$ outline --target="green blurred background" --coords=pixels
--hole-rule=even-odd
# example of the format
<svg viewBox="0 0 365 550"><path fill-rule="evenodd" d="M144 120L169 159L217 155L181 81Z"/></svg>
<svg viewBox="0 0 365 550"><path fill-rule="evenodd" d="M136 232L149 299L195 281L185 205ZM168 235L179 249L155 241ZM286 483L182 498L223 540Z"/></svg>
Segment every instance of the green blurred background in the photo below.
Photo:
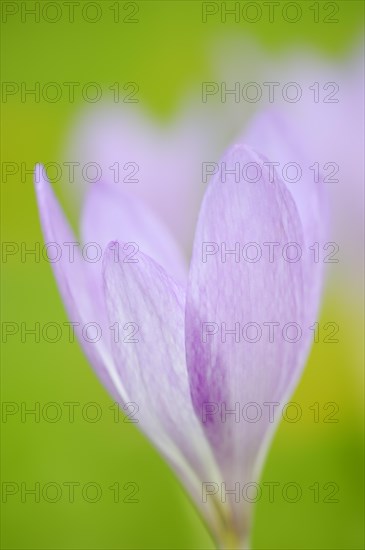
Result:
<svg viewBox="0 0 365 550"><path fill-rule="evenodd" d="M28 404L80 402L73 424L69 422L66 407L62 407L62 420L52 423L29 416L22 423L20 412L2 419L2 481L28 484L75 481L81 483L96 482L104 492L98 503L85 502L76 487L74 504L67 502L66 488L60 501L35 503L32 496L22 503L19 492L2 504L2 549L46 549L213 548L213 544L200 519L168 467L133 424L113 421L112 401L94 375L77 343L69 344L64 336L58 343L35 343L31 336L22 344L19 333L2 346L2 401ZM157 118L169 120L187 92L204 80L213 80L212 47L226 37L243 36L257 41L267 52L280 54L299 46L339 62L359 39L363 17L362 1L336 2L340 9L340 24L315 23L307 2L300 2L304 16L295 26L280 18L273 25L266 20L255 24L229 22L223 25L217 17L208 24L201 23L201 2L189 1L139 1L139 24L114 23L110 6L116 2L101 2L104 17L93 25L76 16L73 24L65 17L53 24L46 21L34 22L31 17L22 23L19 11L2 23L2 80L7 82L96 81L107 86L116 81L138 81L140 104ZM357 300L347 299L346 288L331 282L327 289L322 312L322 322L335 321L340 325L340 343L314 345L308 365L293 400L302 405L303 417L297 424L281 423L264 469L262 481L295 482L303 487L303 499L291 504L279 496L273 505L263 498L257 505L252 545L254 549L363 549L362 396L362 306ZM61 160L65 137L80 107L80 102L21 102L19 94L2 103L2 162L25 162L28 168L45 159ZM67 321L49 263L28 260L23 264L18 254L2 265L2 320L28 324ZM2 241L33 243L42 240L31 175L23 182L16 176L2 183ZM81 408L92 401L100 405L103 417L95 423L82 419ZM339 404L338 423L323 423L323 405L329 401ZM331 489L322 487L329 481L338 484L337 503L322 502ZM131 489L122 487L130 481L139 485L136 503L122 502ZM319 401L322 421L315 423L309 407ZM310 486L317 482L321 485L320 502L315 504ZM110 485L120 483L121 500L115 504ZM129 7L120 2L121 16L131 11Z"/></svg>

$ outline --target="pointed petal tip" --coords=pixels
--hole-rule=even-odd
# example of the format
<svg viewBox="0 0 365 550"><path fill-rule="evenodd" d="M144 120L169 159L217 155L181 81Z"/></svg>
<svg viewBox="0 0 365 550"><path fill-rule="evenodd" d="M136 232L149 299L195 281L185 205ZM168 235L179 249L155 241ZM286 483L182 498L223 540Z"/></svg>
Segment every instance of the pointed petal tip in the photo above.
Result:
<svg viewBox="0 0 365 550"><path fill-rule="evenodd" d="M34 173L34 183L36 188L39 189L41 188L46 178L45 177L45 169L42 163L37 163L35 164Z"/></svg>
<svg viewBox="0 0 365 550"><path fill-rule="evenodd" d="M104 274L108 272L113 264L123 264L126 257L128 257L128 245L132 243L124 243L115 239L108 242L104 249L103 254L102 265Z"/></svg>
<svg viewBox="0 0 365 550"><path fill-rule="evenodd" d="M103 255L106 260L112 253L115 255L115 250L118 246L118 249L122 244L122 247L124 243L122 243L116 239L115 239L108 242L104 249L104 253Z"/></svg>
<svg viewBox="0 0 365 550"><path fill-rule="evenodd" d="M52 186L47 176L45 166L41 163L36 163L34 170L34 186L39 207L41 216L42 218L42 214L45 214L42 207L45 207L46 203L49 204L49 201L55 200Z"/></svg>
<svg viewBox="0 0 365 550"><path fill-rule="evenodd" d="M235 158L237 155L240 159L243 158L248 157L248 162L253 161L258 162L266 160L266 158L257 148L253 147L250 143L246 141L243 137L242 140L238 139L232 146L227 149L223 158L224 159L231 158Z"/></svg>
<svg viewBox="0 0 365 550"><path fill-rule="evenodd" d="M105 248L105 253L107 253L114 249L119 243L117 240L111 240L107 245L106 250Z"/></svg>

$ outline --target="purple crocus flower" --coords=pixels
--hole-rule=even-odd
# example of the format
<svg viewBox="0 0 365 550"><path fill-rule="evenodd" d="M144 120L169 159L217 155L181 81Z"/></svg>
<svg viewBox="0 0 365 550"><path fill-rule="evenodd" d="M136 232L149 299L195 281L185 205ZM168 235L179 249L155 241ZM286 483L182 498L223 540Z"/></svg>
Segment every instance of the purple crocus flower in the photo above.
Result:
<svg viewBox="0 0 365 550"><path fill-rule="evenodd" d="M88 191L81 226L83 242L98 242L105 250L102 264L85 262L77 250L72 262L67 256L52 265L70 318L74 322L86 354L105 385L122 406L131 402L137 402L139 426L174 469L199 509L218 545L223 548L247 548L252 521L252 505L240 496L243 486L258 480L262 463L279 416L273 412L282 408L297 383L308 354L313 333L309 329L317 317L322 277L322 265L311 261L310 245L323 241L323 219L321 207L321 182L302 181L294 192L275 172L256 169L270 161L248 146L238 144L228 150L207 189L199 214L189 272L185 271L179 250L159 221L138 200L126 195L118 186L96 184ZM62 248L75 239L40 165L36 169L36 188L45 242L57 242ZM82 338L80 327L94 320L102 327L103 339L91 344ZM115 338L114 327L127 325L133 329L128 338ZM301 251L300 258L282 254L282 246ZM255 169L256 176L242 177L243 169ZM265 126L259 123L265 149ZM301 162L298 151L294 151L296 161Z"/></svg>

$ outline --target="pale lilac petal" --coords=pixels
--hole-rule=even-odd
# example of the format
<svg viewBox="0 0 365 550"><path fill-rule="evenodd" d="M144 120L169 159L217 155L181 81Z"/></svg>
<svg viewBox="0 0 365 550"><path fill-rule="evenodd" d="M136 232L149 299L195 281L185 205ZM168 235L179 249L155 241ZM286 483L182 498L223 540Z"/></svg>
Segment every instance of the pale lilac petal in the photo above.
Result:
<svg viewBox="0 0 365 550"><path fill-rule="evenodd" d="M91 162L98 163L101 170L101 181L114 185L114 180L132 195L148 206L169 229L176 240L184 251L187 259L190 255L195 224L204 190L201 180L201 161L212 156L212 141L216 145L217 137L222 137L212 130L212 117L201 109L201 105L195 105L187 101L170 121L163 123L142 110L138 104L133 106L122 102L116 103L104 103L84 109L68 137L65 159L76 158L82 167ZM84 184L81 169L77 189L72 189L72 201L77 192L88 187Z"/></svg>
<svg viewBox="0 0 365 550"><path fill-rule="evenodd" d="M153 260L142 253L138 252L138 262L130 263L123 243L111 242L104 256L104 269L105 291L110 324L120 327L120 337L114 339L114 357L119 376L125 387L130 401L137 403L139 426L146 434L178 473L197 503L201 505L201 480L207 478L216 481L220 479L209 447L192 405L185 360L184 329L184 311L185 295L183 289ZM219 519L214 517L214 504L208 503L203 512L215 531L219 528Z"/></svg>
<svg viewBox="0 0 365 550"><path fill-rule="evenodd" d="M329 238L328 182L326 183L323 167L326 162L320 162L318 152L311 147L313 137L310 132L304 133L300 131L295 126L299 119L290 120L283 112L272 109L256 116L243 137L244 142L260 152L272 162L278 164L277 169L294 200L302 223L304 239L303 262L309 272L306 281L311 281L307 291L313 294L311 302L317 309L312 312L313 316L317 316L322 289L325 264L322 260L334 250L327 242L334 240ZM316 249L319 261L314 261ZM290 181L298 178L298 181Z"/></svg>
<svg viewBox="0 0 365 550"><path fill-rule="evenodd" d="M235 175L229 175L223 184L220 172L212 179L203 202L197 227L189 277L186 304L186 350L193 402L215 454L229 488L255 479L259 455L263 450L272 426L265 403L270 402L282 403L297 382L308 351L312 334L308 329L311 313L314 308L304 280L307 274L302 262L286 262L281 254L282 246L292 241L303 247L304 242L299 214L291 195L277 176L272 184L262 176L257 182L235 181ZM203 243L216 243L220 250L225 242L227 249L235 249L235 243L240 243L240 251L246 243L256 243L262 249L262 258L251 263L240 257L238 262L231 253L222 263L220 251L201 260ZM223 160L230 169L238 162L242 166L250 162L261 164L267 160L248 148L238 146L231 149ZM236 342L232 334L227 334L225 343L222 337L222 322L231 330L239 323L240 330L248 323L256 323L262 331L262 337L254 343L246 340L254 338L255 328ZM288 343L282 336L283 325L295 322L302 328L302 336L298 343ZM249 512L236 505L232 497L231 503L237 531L247 528ZM241 410L250 402L257 403L257 409L263 411L261 419L251 423L242 419ZM264 243L279 242L281 246L272 263ZM280 322L280 330L276 329L273 342L269 342L268 329L263 323ZM238 419L230 413L222 422L222 407L233 410L238 406L240 411ZM205 328L213 331L218 325L218 333L205 337L203 323L217 323ZM206 415L208 402L211 409L218 406L218 411ZM289 332L289 338L293 338L293 333Z"/></svg>
<svg viewBox="0 0 365 550"><path fill-rule="evenodd" d="M123 391L118 380L115 376L113 362L108 344L108 336L101 304L102 295L99 296L91 275L89 263L84 261L78 248L74 248L74 243L78 242L65 218L61 208L47 179L42 165L37 165L35 172L35 183L36 193L45 243L55 243L59 250L60 260L51 264L71 323L75 323L74 329L87 356L100 378L112 395L119 399L123 396ZM83 335L83 331L88 323L97 323L101 330L102 338L94 343L90 342L97 333L91 330Z"/></svg>
<svg viewBox="0 0 365 550"><path fill-rule="evenodd" d="M134 253L139 249L152 257L159 263L173 276L182 283L186 283L187 275L187 267L181 251L165 226L143 203L125 191L121 189L121 184L111 184L95 183L88 191L85 201L82 218L81 227L82 238L84 243L97 242L103 250L110 241L119 240L125 243L134 243L129 246L129 252L132 258Z"/></svg>

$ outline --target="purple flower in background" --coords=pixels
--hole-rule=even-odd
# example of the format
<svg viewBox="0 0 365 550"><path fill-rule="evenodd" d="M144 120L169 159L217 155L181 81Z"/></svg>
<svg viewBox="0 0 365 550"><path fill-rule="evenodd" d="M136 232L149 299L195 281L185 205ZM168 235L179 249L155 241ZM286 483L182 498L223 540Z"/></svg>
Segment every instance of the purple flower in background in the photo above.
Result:
<svg viewBox="0 0 365 550"><path fill-rule="evenodd" d="M102 327L103 338L94 344L84 340L79 330L79 338L90 361L105 385L121 405L131 402L137 402L139 426L171 465L194 500L219 546L223 548L247 548L252 522L252 504L237 496L245 484L257 481L263 460L278 417L273 411L282 407L297 383L309 352L313 334L308 328L316 321L322 284L322 264L313 262L309 246L323 242L325 222L321 182L301 181L292 189L273 171L263 170L269 161L255 150L260 150L267 154L265 121L260 120L257 127L262 144L253 130L246 141L256 149L239 144L231 148L217 166L203 199L196 230L189 272L176 245L167 230L139 200L127 195L116 185L95 184L87 193L81 225L82 242L97 242L105 250L103 262L87 263L77 251L73 262L64 259L52 265L70 318L82 326L94 320ZM46 242L56 242L61 246L76 240L39 165L36 170L36 186L41 219ZM286 126L278 122L283 142L287 141L297 162L305 162L295 148L295 139ZM133 336L116 338L110 327L129 324L132 328Z"/></svg>

